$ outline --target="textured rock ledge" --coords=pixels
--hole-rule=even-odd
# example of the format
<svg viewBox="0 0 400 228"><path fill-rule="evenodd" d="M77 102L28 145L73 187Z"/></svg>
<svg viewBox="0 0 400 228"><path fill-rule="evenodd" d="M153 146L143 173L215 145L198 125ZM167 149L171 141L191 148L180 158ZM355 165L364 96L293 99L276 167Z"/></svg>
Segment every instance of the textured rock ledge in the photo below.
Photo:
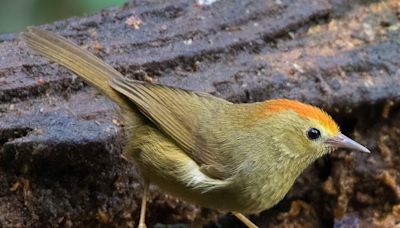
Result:
<svg viewBox="0 0 400 228"><path fill-rule="evenodd" d="M302 225L307 227L330 226L340 227L373 225L379 227L392 226L400 221L399 158L399 120L398 103L400 80L400 6L397 1L375 2L336 0L229 1L221 0L210 6L199 6L193 1L178 1L172 3L165 1L137 1L129 6L104 10L92 16L69 19L42 26L73 40L107 61L129 77L206 92L237 102L251 102L277 97L295 98L324 107L340 122L344 131L367 145L374 153L369 156L341 150L319 161L302 175L284 201L272 209L253 217L254 221L263 227L269 225L285 227ZM136 220L141 191L134 167L120 157L124 137L115 107L107 100L63 68L33 54L19 40L16 33L0 36L0 223L2 227L26 227L59 226L130 227ZM208 224L211 228L217 224L228 227L242 225L230 216L197 207L164 194L153 187L148 219L151 224L161 223Z"/></svg>

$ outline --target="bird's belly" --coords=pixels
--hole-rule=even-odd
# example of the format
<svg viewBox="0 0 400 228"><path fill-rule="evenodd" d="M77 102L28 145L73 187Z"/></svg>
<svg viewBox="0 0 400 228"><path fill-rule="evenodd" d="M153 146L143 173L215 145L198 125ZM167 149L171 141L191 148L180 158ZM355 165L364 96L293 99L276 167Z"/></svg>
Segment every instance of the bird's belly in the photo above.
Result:
<svg viewBox="0 0 400 228"><path fill-rule="evenodd" d="M243 207L242 203L243 201L237 197L235 193L227 186L220 187L208 190L207 192L204 192L201 187L196 187L195 185L191 185L181 179L174 176L162 175L158 172L154 172L155 170L144 173L145 178L149 179L151 183L155 184L165 191L179 198L184 200L204 207L216 209L224 211L242 211Z"/></svg>
<svg viewBox="0 0 400 228"><path fill-rule="evenodd" d="M151 183L158 185L161 189L187 201L206 207L227 211L243 211L244 202L246 201L235 187L232 187L230 180L216 180L209 177L200 172L198 165L183 152L173 141L166 137L156 129L147 126L135 130L136 137L128 145L126 152L127 157L134 160L142 176Z"/></svg>
<svg viewBox="0 0 400 228"><path fill-rule="evenodd" d="M191 184L186 177L181 173L193 173L191 169L182 164L183 159L176 159L172 162L171 158L155 162L146 158L144 159L139 157L135 160L144 177L152 183L157 185L163 190L189 202L191 202L207 208L212 208L224 211L234 211L246 213L257 213L270 208L279 202L283 198L290 188L291 184L288 182L282 185L271 185L265 184L264 186L256 185L254 186L241 180L233 178L226 183L217 182L213 185L202 182ZM194 162L190 160L183 163Z"/></svg>
<svg viewBox="0 0 400 228"><path fill-rule="evenodd" d="M285 196L288 192L293 184L297 176L295 175L289 175L285 172L279 171L287 169L273 169L269 168L265 166L260 166L253 170L244 172L237 175L236 186L234 188L241 192L242 196L246 201L242 203L243 211L249 213L258 213L264 210L271 208L281 201ZM281 163L282 166L291 164L285 164Z"/></svg>
<svg viewBox="0 0 400 228"><path fill-rule="evenodd" d="M156 129L148 126L142 126L142 128L135 130L136 137L128 144L127 152L127 156L133 159L137 165L142 176L150 182L157 185L162 189L178 197L188 201L205 207L217 209L225 211L235 211L247 213L257 213L263 210L270 208L280 201L291 187L293 181L271 180L264 175L249 177L249 173L232 177L226 180L216 180L206 176L200 172L196 163L185 154L173 141L166 137ZM277 178L282 178L277 174L273 174ZM254 171L253 173L264 173L259 171Z"/></svg>

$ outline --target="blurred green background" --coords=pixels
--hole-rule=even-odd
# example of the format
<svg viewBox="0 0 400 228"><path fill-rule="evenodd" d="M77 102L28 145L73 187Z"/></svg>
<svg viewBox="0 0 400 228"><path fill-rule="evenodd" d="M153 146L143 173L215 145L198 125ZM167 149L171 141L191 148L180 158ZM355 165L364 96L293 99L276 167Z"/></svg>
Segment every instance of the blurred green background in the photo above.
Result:
<svg viewBox="0 0 400 228"><path fill-rule="evenodd" d="M22 31L27 25L38 25L73 16L79 16L98 11L98 10L112 6L116 6L124 4L128 0L0 0L0 33L9 33Z"/></svg>

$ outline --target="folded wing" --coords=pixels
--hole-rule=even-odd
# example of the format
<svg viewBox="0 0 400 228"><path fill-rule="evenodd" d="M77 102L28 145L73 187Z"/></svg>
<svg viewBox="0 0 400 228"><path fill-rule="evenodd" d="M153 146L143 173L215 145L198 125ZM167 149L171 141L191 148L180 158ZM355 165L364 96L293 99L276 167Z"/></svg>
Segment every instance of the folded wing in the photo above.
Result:
<svg viewBox="0 0 400 228"><path fill-rule="evenodd" d="M206 174L216 178L223 179L227 177L227 173L221 163L223 156L219 153L218 148L213 147L208 135L204 135L202 129L208 124L206 120L210 120L220 114L221 107L230 105L232 103L205 93L200 93L169 87L141 82L139 81L116 78L110 81L110 86L130 99L148 119L167 135L173 139L201 168Z"/></svg>

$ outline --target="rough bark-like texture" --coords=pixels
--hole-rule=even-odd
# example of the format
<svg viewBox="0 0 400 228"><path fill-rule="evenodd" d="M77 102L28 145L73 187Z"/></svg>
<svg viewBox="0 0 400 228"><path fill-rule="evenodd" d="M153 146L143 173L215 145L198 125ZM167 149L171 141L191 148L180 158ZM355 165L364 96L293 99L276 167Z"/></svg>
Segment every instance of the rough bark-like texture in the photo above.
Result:
<svg viewBox="0 0 400 228"><path fill-rule="evenodd" d="M210 93L237 102L249 102L278 97L294 98L324 107L339 121L344 132L353 136L372 150L372 155L343 151L338 151L312 165L298 180L285 199L275 207L251 218L260 226L295 227L333 226L338 227L393 226L400 221L400 188L398 183L400 162L400 115L398 108L400 89L400 3L396 1L296 0L258 1L220 0L209 6L201 6L192 1L159 1L135 1L129 6L105 10L89 17L73 18L43 26L79 43L130 77ZM14 33L0 37L0 227L56 227L130 227L137 221L141 192L136 172L133 166L120 157L125 140L115 106L65 69L30 52ZM235 219L211 210L202 209L164 194L153 186L148 214L148 224L207 224L211 227L218 225L225 227L243 226Z"/></svg>

